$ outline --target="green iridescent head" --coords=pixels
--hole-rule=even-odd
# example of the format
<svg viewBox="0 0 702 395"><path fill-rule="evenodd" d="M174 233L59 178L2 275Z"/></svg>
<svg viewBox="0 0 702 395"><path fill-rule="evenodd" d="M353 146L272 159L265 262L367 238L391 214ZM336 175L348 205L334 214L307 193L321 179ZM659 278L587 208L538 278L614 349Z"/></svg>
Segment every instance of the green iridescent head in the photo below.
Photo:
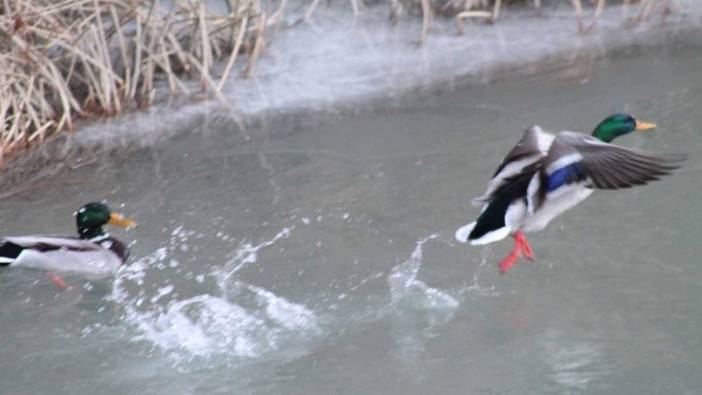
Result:
<svg viewBox="0 0 702 395"><path fill-rule="evenodd" d="M98 202L91 202L80 208L75 214L78 231L80 238L85 239L95 238L104 234L102 226L109 224L129 228L133 227L137 224L132 220L124 218L122 215L112 212L106 204Z"/></svg>
<svg viewBox="0 0 702 395"><path fill-rule="evenodd" d="M650 130L656 127L656 125L652 123L644 122L637 120L630 115L618 113L609 116L599 123L593 132L592 136L604 142L609 143L616 138L630 133L636 131L643 131Z"/></svg>

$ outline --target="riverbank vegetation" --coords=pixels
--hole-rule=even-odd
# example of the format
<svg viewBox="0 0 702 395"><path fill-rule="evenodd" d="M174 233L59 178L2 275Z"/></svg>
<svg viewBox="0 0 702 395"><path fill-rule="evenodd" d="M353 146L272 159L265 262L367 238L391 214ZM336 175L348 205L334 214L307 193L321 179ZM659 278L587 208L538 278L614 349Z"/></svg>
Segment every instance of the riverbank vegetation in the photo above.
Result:
<svg viewBox="0 0 702 395"><path fill-rule="evenodd" d="M0 163L8 155L44 140L49 136L63 129L73 130L76 119L115 115L128 110L146 106L154 100L158 78L164 80L163 86L173 93L190 94L198 90L218 93L233 70L249 74L262 48L266 23L270 21L255 2L227 1L228 13L219 15L208 11L202 2L174 2L168 7L157 6L158 2L143 0L3 0L0 6L0 153ZM217 80L212 79L215 66L223 67ZM195 80L200 84L189 84L186 80Z"/></svg>
<svg viewBox="0 0 702 395"><path fill-rule="evenodd" d="M147 0L0 0L0 167L6 157L43 141L61 130L73 130L78 119L112 116L149 105L155 98L169 93L189 95L200 91L224 99L220 93L225 83L233 73L244 77L250 74L258 57L264 49L267 30L283 19L287 0L276 1L269 16L259 0L222 0L222 12L214 12L206 7L204 2L192 0L173 0L167 3ZM541 0L388 0L392 21L398 21L404 13L422 15L421 41L426 38L433 18L438 15L455 18L460 28L466 18L496 22L504 5L541 8ZM664 14L678 7L677 0L622 0L625 11L632 7L631 18L641 21L659 10ZM580 31L585 32L593 27L606 4L604 0L565 0L574 7ZM309 20L320 0L313 0L306 8L301 20ZM368 5L361 0L350 0L354 13L361 13ZM584 22L584 8L591 10L591 22Z"/></svg>
<svg viewBox="0 0 702 395"><path fill-rule="evenodd" d="M422 15L422 29L419 42L423 42L426 38L433 19L437 16L455 18L458 32L462 34L465 19L478 20L493 23L497 21L504 6L531 6L540 12L544 3L569 3L573 7L578 33L588 33L595 28L597 20L602 14L607 4L622 4L623 20L627 23L640 23L657 13L664 16L672 12L680 11L682 8L677 0L562 0L558 1L538 0L389 0L391 12L390 20L396 23L402 14L412 12ZM589 7L591 12L586 12ZM354 2L359 0L350 0Z"/></svg>

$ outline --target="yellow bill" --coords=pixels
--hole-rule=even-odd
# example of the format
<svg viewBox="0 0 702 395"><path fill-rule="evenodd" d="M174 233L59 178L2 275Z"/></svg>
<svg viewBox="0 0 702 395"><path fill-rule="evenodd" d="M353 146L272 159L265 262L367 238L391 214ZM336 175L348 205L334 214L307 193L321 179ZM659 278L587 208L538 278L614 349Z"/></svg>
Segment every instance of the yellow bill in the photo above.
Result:
<svg viewBox="0 0 702 395"><path fill-rule="evenodd" d="M129 229L134 227L137 225L136 222L130 219L126 218L120 214L115 213L111 213L110 218L108 222L109 224L118 226L123 227Z"/></svg>
<svg viewBox="0 0 702 395"><path fill-rule="evenodd" d="M657 125L653 123L645 122L637 120L636 121L636 126L635 130L638 131L643 131L650 130L656 128Z"/></svg>

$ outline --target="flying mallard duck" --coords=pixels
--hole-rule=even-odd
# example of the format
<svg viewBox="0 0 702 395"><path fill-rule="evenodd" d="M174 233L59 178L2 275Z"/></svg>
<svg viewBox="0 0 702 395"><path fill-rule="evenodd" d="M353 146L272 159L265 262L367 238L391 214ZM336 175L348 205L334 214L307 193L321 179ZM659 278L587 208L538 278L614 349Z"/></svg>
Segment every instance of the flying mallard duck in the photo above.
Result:
<svg viewBox="0 0 702 395"><path fill-rule="evenodd" d="M128 249L124 243L104 232L102 228L104 224L110 224L128 228L135 226L135 222L111 211L107 205L102 203L87 203L75 213L78 232L78 237L64 236L38 236L7 237L0 240L0 266L25 267L60 271L79 272L96 275L114 272L128 257L129 253Z"/></svg>
<svg viewBox="0 0 702 395"><path fill-rule="evenodd" d="M523 233L542 230L552 219L586 199L596 189L623 189L653 181L679 167L678 163L685 159L683 155L658 155L608 144L618 137L636 131L643 131L655 128L655 124L639 121L627 114L614 114L603 120L595 129L591 136L580 133L564 131L552 136L536 126L525 131L521 139L503 160L488 185L484 195L473 200L473 205L484 206L477 220L457 230L455 236L459 242L480 245L498 241L510 235L515 239L515 245L509 255L499 263L501 273L506 273L517 261L520 256L533 260L533 252Z"/></svg>

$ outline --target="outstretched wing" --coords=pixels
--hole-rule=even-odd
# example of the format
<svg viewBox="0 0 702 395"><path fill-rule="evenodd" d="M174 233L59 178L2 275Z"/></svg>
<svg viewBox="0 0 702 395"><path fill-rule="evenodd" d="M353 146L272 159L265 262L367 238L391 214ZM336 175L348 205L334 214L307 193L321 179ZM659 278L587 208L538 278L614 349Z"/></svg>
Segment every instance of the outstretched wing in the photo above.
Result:
<svg viewBox="0 0 702 395"><path fill-rule="evenodd" d="M489 183L485 192L482 196L473 199L472 204L475 206L481 206L492 200L496 191L508 182L511 178L520 174L524 168L538 161L546 155L555 137L545 132L539 126L535 126L525 130L521 138L511 151L504 158Z"/></svg>
<svg viewBox="0 0 702 395"><path fill-rule="evenodd" d="M679 154L657 154L640 151L605 143L584 134L572 132L561 132L556 137L551 146L547 155L542 159L539 179L541 196L532 197L539 201L543 200L544 196L553 193L567 185L584 182L588 188L601 189L621 189L646 184L668 174L673 170L678 168L686 156Z"/></svg>

